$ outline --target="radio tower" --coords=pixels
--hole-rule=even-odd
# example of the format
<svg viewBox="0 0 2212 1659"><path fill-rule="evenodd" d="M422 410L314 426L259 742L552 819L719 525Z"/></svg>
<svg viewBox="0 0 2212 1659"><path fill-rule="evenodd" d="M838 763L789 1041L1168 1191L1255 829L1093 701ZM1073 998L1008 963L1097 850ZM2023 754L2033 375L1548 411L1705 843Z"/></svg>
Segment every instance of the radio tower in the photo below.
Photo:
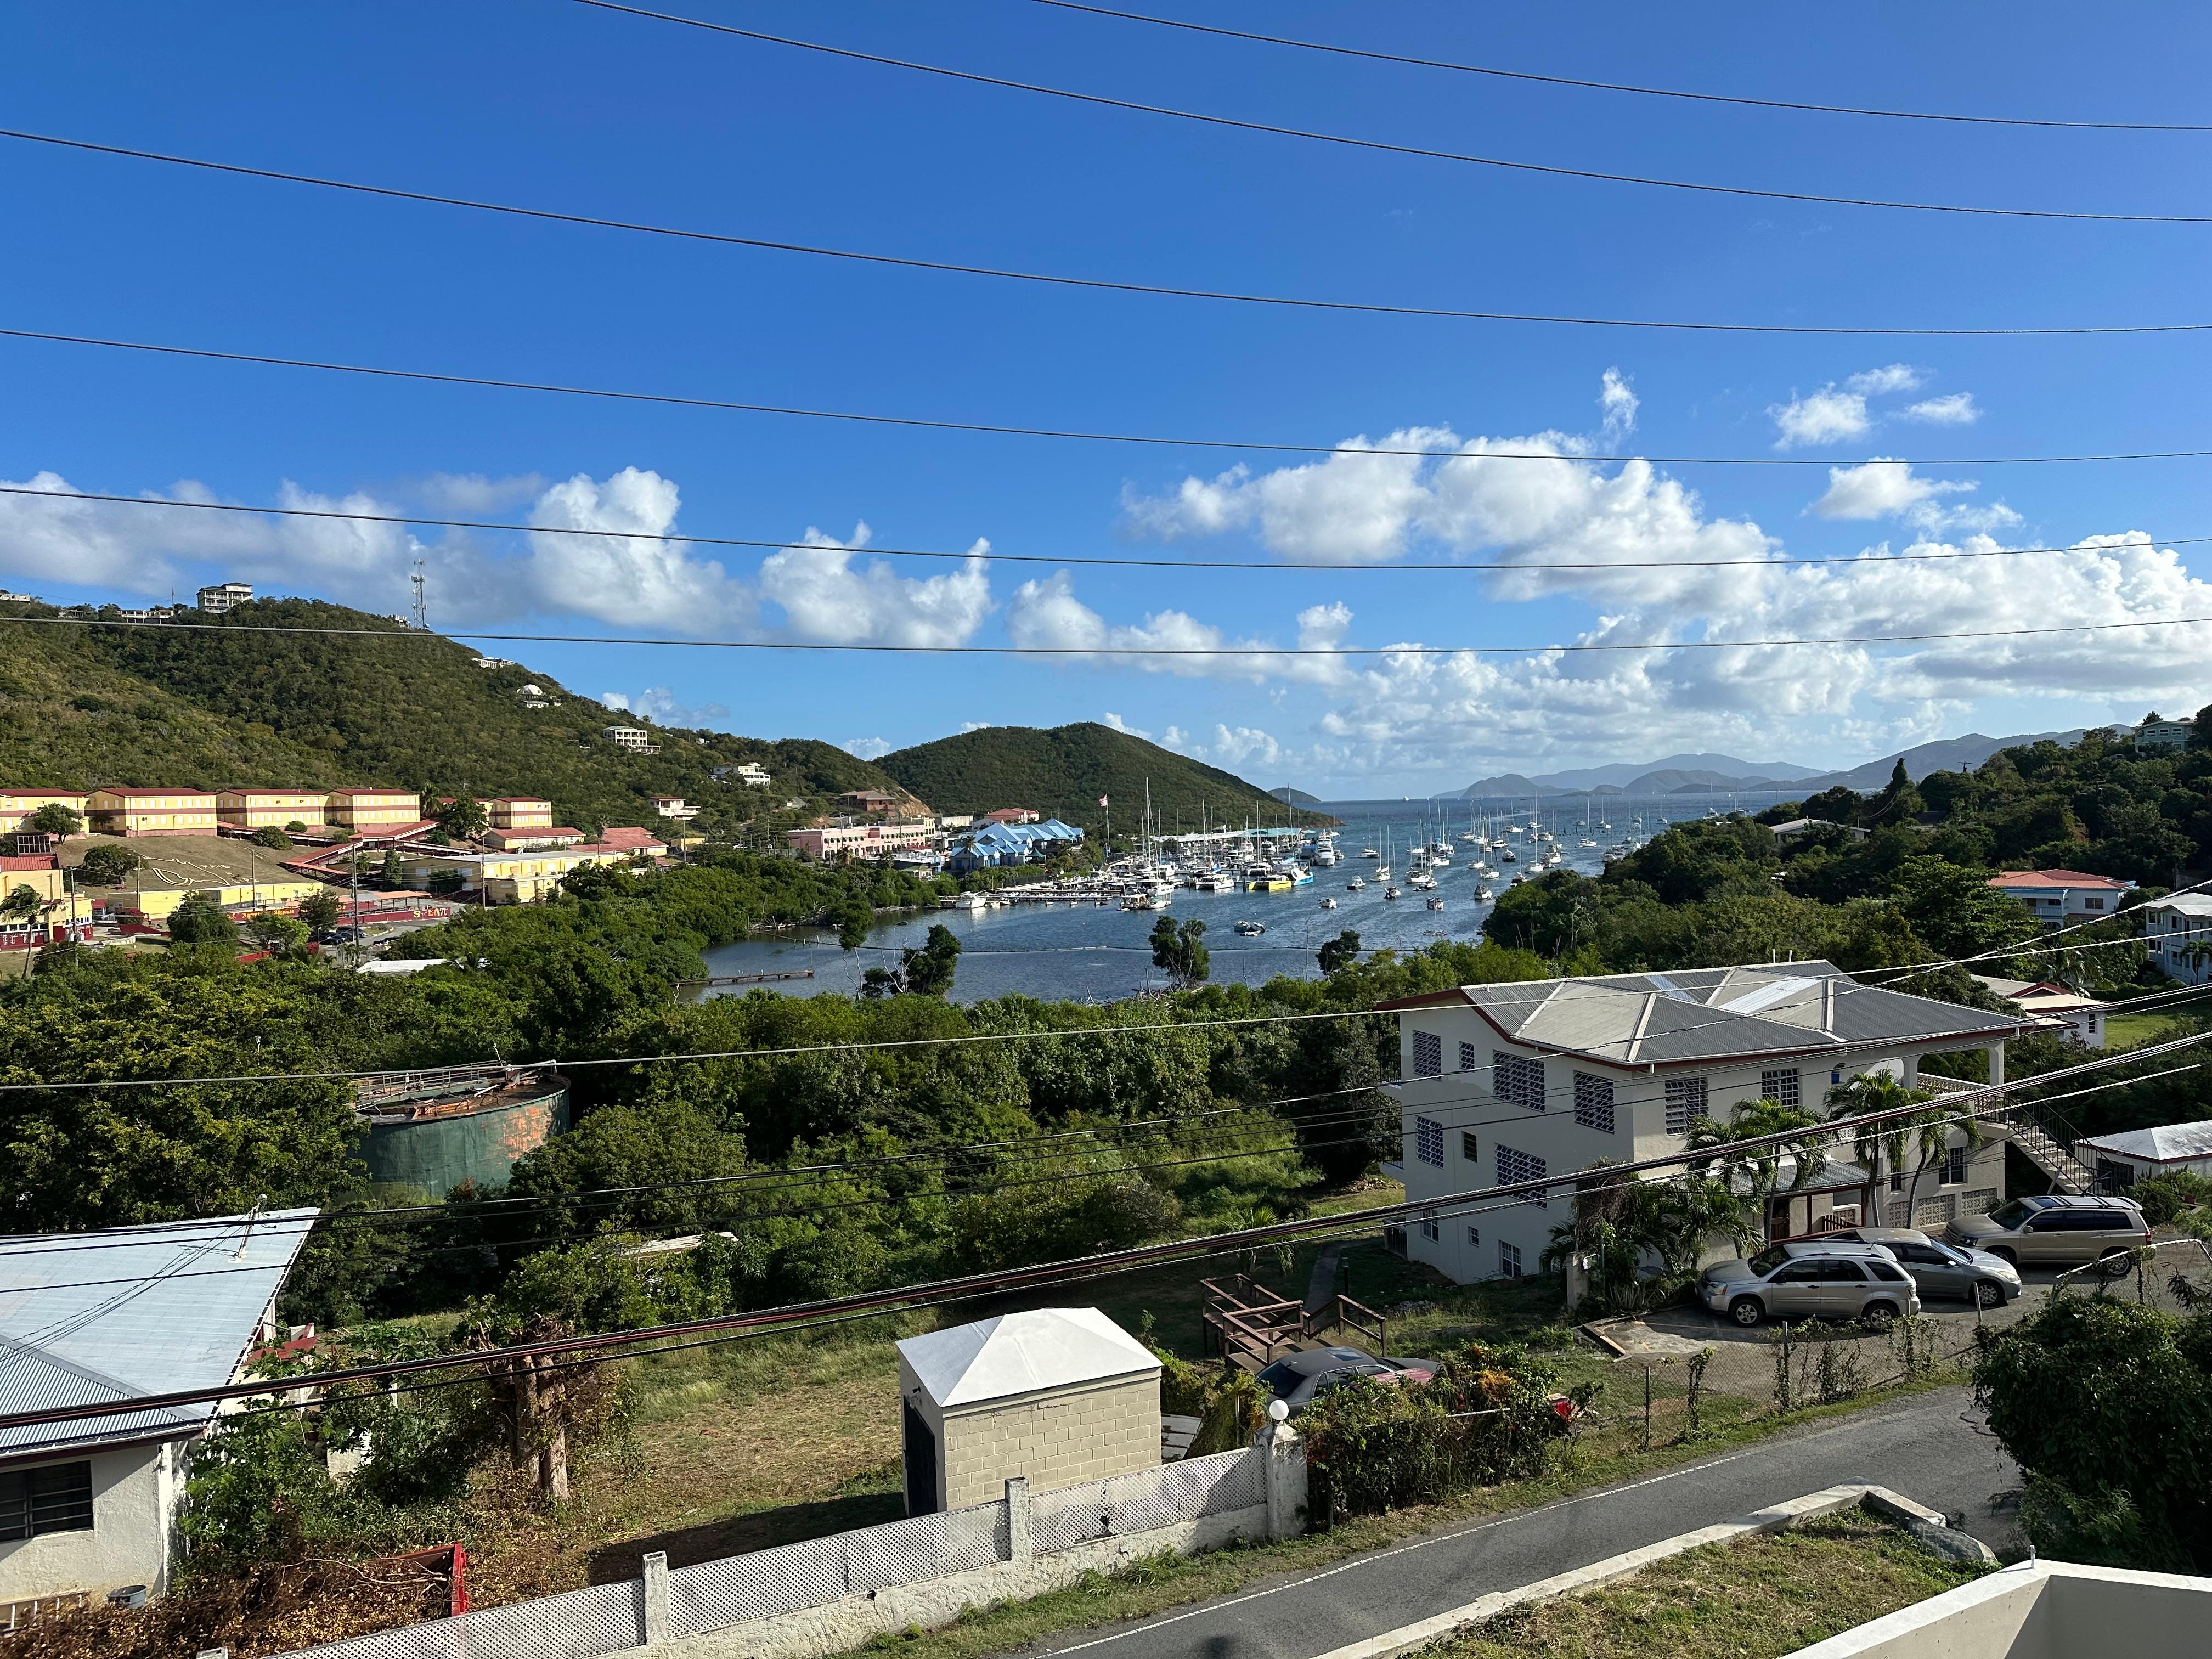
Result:
<svg viewBox="0 0 2212 1659"><path fill-rule="evenodd" d="M410 581L413 592L411 625L417 630L428 631L426 590L423 558L418 555L414 561Z"/></svg>

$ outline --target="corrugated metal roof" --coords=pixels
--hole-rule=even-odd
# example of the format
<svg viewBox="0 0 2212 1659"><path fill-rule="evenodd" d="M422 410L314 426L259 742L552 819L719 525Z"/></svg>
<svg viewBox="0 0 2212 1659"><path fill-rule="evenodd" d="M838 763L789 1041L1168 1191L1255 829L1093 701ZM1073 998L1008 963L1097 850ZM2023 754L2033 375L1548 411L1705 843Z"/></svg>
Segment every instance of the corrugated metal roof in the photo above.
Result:
<svg viewBox="0 0 2212 1659"><path fill-rule="evenodd" d="M308 1208L227 1218L163 1230L40 1235L0 1239L0 1414L32 1411L226 1384L258 1335L259 1322L299 1253L316 1210ZM212 1406L198 1406L0 1431L0 1456L196 1432L212 1415Z"/></svg>
<svg viewBox="0 0 2212 1659"><path fill-rule="evenodd" d="M1987 1034L1999 1036L2031 1029L2033 1023L1857 982L1824 960L1775 964L1462 987L1461 994L1515 1040L1625 1066L1834 1051L1849 1045L1912 1042Z"/></svg>

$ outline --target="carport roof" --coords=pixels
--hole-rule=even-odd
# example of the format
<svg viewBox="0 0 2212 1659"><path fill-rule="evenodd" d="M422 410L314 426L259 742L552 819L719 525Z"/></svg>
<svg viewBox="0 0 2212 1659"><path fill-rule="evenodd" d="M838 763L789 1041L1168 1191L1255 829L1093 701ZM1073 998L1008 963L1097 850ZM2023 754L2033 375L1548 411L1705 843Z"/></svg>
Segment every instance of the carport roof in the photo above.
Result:
<svg viewBox="0 0 2212 1659"><path fill-rule="evenodd" d="M1073 1385L1159 1371L1158 1358L1096 1308L1036 1310L1010 1314L900 1340L896 1346L931 1401L940 1407L971 1405Z"/></svg>

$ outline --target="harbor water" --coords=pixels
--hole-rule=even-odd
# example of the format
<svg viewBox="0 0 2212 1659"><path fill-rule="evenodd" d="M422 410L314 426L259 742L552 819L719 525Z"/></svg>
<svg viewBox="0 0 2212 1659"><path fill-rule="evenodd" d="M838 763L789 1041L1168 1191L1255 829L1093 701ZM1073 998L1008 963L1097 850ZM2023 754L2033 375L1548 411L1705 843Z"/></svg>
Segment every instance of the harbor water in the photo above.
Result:
<svg viewBox="0 0 2212 1659"><path fill-rule="evenodd" d="M780 981L766 988L780 994L856 994L867 968L896 965L902 949L921 945L932 925L947 926L963 944L952 999L963 1003L1017 994L1049 1000L1110 1001L1165 986L1146 940L1160 915L1205 921L1213 981L1258 984L1279 975L1318 977L1317 950L1347 928L1358 933L1363 950L1416 951L1443 939L1475 943L1492 906L1476 900L1479 884L1503 895L1514 873L1535 874L1542 848L1516 834L1509 838L1519 861L1510 865L1455 839L1470 828L1467 802L1328 802L1320 809L1344 821L1335 836L1339 863L1314 869L1312 883L1275 893L1208 892L1181 887L1161 911L1133 912L1092 902L1024 902L1002 908L914 913L876 926L861 948L842 951L833 932L809 929L738 942L706 953L713 976L811 972L812 978ZM1563 867L1595 875L1609 848L1656 834L1667 823L1701 817L1716 805L1702 796L1614 797L1563 798L1500 813L1497 803L1476 803L1474 825L1493 839L1508 826L1540 826L1556 836ZM1449 845L1450 865L1437 871L1433 896L1405 887L1412 852L1439 836ZM1386 900L1375 860L1360 856L1368 846L1386 855L1401 896ZM1718 809L1757 810L1789 796L1782 792L1720 800ZM696 995L744 994L752 987L709 987ZM1234 930L1240 921L1264 925L1264 934L1242 938ZM1492 872L1477 878L1468 867L1476 856L1486 859ZM1445 901L1442 911L1426 907L1431 896Z"/></svg>

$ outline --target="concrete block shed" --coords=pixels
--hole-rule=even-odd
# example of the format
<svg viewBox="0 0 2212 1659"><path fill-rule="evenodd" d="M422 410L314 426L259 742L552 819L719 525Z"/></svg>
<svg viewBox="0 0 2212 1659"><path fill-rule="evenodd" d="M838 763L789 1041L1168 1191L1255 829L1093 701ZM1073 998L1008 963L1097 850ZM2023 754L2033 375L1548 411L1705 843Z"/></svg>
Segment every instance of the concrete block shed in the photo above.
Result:
<svg viewBox="0 0 2212 1659"><path fill-rule="evenodd" d="M1033 1491L1070 1486L1155 1466L1160 1462L1160 1362L1149 1350L1096 1308L1036 1310L1009 1314L899 1341L907 1510L910 1515L957 1509L1000 1498L1006 1480L1024 1476Z"/></svg>

